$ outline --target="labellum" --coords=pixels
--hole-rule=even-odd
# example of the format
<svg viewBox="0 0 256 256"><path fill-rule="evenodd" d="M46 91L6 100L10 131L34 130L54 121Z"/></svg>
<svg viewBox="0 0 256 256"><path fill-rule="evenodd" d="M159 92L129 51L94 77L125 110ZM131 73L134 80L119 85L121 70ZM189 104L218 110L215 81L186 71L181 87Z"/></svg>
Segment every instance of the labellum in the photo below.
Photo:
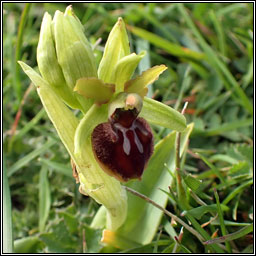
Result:
<svg viewBox="0 0 256 256"><path fill-rule="evenodd" d="M140 179L151 155L152 155L154 146L153 141L153 135L149 125L145 119L138 117L138 115L142 107L142 99L138 94L132 93L129 94L125 93L120 93L114 101L109 105L109 115L108 122L102 123L95 127L92 134L92 145L94 154L102 169L110 175L125 183L131 179Z"/></svg>

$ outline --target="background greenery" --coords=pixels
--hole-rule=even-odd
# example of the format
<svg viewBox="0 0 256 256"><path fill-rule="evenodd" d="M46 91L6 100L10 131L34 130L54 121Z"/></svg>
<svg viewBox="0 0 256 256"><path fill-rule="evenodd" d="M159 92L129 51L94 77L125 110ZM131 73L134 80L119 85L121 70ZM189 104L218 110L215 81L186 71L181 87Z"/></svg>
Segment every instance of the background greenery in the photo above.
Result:
<svg viewBox="0 0 256 256"><path fill-rule="evenodd" d="M252 223L253 203L252 175L253 161L253 3L188 3L184 5L156 3L75 3L72 7L84 26L86 35L93 45L101 37L101 42L96 44L95 53L99 62L109 32L119 16L123 17L128 27L132 51L148 50L148 54L140 64L138 74L152 65L165 64L169 68L150 89L149 95L181 111L184 101L189 102L185 115L188 123L194 122L195 126L191 136L186 156L182 160L182 167L196 180L202 180L201 186L193 187L187 178L189 203L197 210L191 212L201 225L205 223L218 212L223 218L216 219L204 228L210 235L221 236L226 233L233 233ZM17 64L16 60L23 60L32 67L36 67L36 51L41 21L45 11L53 15L56 10L64 11L67 5L63 3L39 3L31 4L3 3L3 105L4 190L6 198L4 205L7 219L5 228L6 240L13 237L15 252L115 252L120 250L100 245L101 230L93 230L89 226L99 206L91 199L81 195L72 176L69 156L56 134L54 129L44 110L33 86ZM202 245L186 230L178 244L173 238L169 224L171 220L164 216L153 243L135 249L131 248L128 252L187 252L200 253L207 252L207 248ZM253 249L252 235L246 234L226 245L227 250L250 253ZM218 197L221 203L227 206L224 212L198 206L212 204ZM167 208L178 216L181 212L179 204L171 198ZM171 131L154 127L156 142ZM174 230L179 234L181 226L174 223ZM12 206L10 211L8 196L9 187ZM218 192L218 196L214 195L214 187Z"/></svg>

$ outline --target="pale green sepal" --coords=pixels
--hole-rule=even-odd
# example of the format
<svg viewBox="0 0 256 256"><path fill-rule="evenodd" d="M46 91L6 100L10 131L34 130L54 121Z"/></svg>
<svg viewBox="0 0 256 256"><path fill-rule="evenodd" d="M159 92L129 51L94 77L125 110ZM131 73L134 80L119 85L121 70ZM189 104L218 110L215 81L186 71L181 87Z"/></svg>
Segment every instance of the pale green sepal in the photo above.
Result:
<svg viewBox="0 0 256 256"><path fill-rule="evenodd" d="M66 9L64 13L65 18L66 17L69 16L67 17L72 17L72 20L71 18L73 25L74 23L74 27L77 31L77 33L78 37L81 32L82 32L81 38L82 37L83 39L81 40L85 40L88 45L89 43L86 37L84 37L83 32L84 32L84 28L79 19L75 14L73 11L72 6L73 5L69 5Z"/></svg>
<svg viewBox="0 0 256 256"><path fill-rule="evenodd" d="M143 107L141 112L139 116L143 117L144 118L150 123L158 125L178 131L183 131L186 127L186 120L184 116L179 112L168 106L162 103L152 99L145 97L143 103Z"/></svg>
<svg viewBox="0 0 256 256"><path fill-rule="evenodd" d="M120 60L118 62L114 70L114 77L113 79L116 86L116 92L120 92L124 91L124 86L125 82L129 80L132 76L140 61L146 54L146 51L142 51L141 53L137 55L138 54L133 53L124 57Z"/></svg>
<svg viewBox="0 0 256 256"><path fill-rule="evenodd" d="M107 228L111 230L115 230L123 224L126 218L127 212L127 200L126 191L121 186L120 182L106 174L99 166L95 159L92 150L91 139L89 136L86 140L79 156L74 154L74 139L77 127L79 122L73 113L60 99L49 86L46 81L39 76L35 71L23 62L19 62L24 71L30 78L37 88L37 91L47 113L50 119L53 123L58 133L58 134L74 162L79 176L82 191L90 196L99 203L104 205L107 210Z"/></svg>
<svg viewBox="0 0 256 256"><path fill-rule="evenodd" d="M54 125L57 131L59 136L72 158L74 158L74 138L75 132L79 122L73 113L60 99L54 92L46 81L37 73L33 69L23 62L19 61L19 63L24 71L35 85L37 89L38 94L50 119Z"/></svg>
<svg viewBox="0 0 256 256"><path fill-rule="evenodd" d="M130 50L128 37L123 19L119 17L118 21L112 29L110 33L107 41L105 46L104 53L99 66L98 70L98 74L99 78L103 80L106 83L113 83L114 81L113 71L115 67L119 60L126 56L130 54Z"/></svg>
<svg viewBox="0 0 256 256"><path fill-rule="evenodd" d="M53 21L53 26L57 56L58 61L62 69L67 85L73 90L77 80L83 77L97 77L96 61L93 54L91 47L88 41L83 33L81 24L79 23L77 19L69 15L65 15L59 11L56 11ZM82 109L84 113L90 108L94 101L85 99L81 95L75 94L77 99L82 106Z"/></svg>
<svg viewBox="0 0 256 256"><path fill-rule="evenodd" d="M77 80L83 77L97 77L96 66L95 59L90 45L84 35L79 24L75 23L78 21L73 17L68 15L64 16L64 14L58 11L56 11L53 22L54 22L54 30L56 49L58 61L61 67L66 81L69 87L73 89Z"/></svg>
<svg viewBox="0 0 256 256"><path fill-rule="evenodd" d="M38 45L37 50L37 61L40 72L42 76L49 84L52 88L70 107L75 108L81 109L82 108L75 96L74 93L67 85L60 66L57 59L51 28L52 20L51 16L47 13L45 13L42 23L40 32L40 36Z"/></svg>
<svg viewBox="0 0 256 256"><path fill-rule="evenodd" d="M75 154L81 154L82 149L87 140L87 139L91 134L93 130L99 123L106 122L107 120L107 105L97 106L95 103L84 116L81 120L77 128L74 139L75 149Z"/></svg>
<svg viewBox="0 0 256 256"><path fill-rule="evenodd" d="M140 94L143 98L147 93L147 86L157 80L160 74L166 70L168 68L164 65L157 65L159 66L155 66L145 71L139 76L125 83L125 92L134 93Z"/></svg>
<svg viewBox="0 0 256 256"><path fill-rule="evenodd" d="M77 80L74 90L75 91L86 98L88 98L93 99L96 104L100 105L108 102L111 98L113 94L115 89L115 85L113 84L107 84L103 82L103 81L99 79L94 77L90 78L86 78L81 78Z"/></svg>

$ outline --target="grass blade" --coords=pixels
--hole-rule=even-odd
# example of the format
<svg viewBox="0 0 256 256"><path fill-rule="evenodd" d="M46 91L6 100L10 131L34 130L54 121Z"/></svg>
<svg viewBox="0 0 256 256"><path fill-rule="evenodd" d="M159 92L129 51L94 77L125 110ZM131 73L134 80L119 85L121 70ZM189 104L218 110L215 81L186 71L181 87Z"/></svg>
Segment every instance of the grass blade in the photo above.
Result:
<svg viewBox="0 0 256 256"><path fill-rule="evenodd" d="M239 128L250 126L254 125L253 124L253 119L251 118L247 119L243 119L238 121L229 122L219 126L217 128L209 129L205 131L199 131L200 135L205 136L215 136L220 135L227 132L235 130Z"/></svg>
<svg viewBox="0 0 256 256"><path fill-rule="evenodd" d="M36 116L27 123L17 134L17 135L14 136L14 140L15 140L22 137L32 129L33 129L33 128L41 119L45 114L45 111L43 107L36 115Z"/></svg>
<svg viewBox="0 0 256 256"><path fill-rule="evenodd" d="M51 202L50 187L47 175L48 171L46 167L46 165L43 165L40 171L39 180L39 231L42 233L44 230L47 219L49 214Z"/></svg>
<svg viewBox="0 0 256 256"><path fill-rule="evenodd" d="M244 236L248 234L249 233L253 232L253 224L250 225L245 227L240 229L240 230L230 234L214 239L204 242L204 244L214 244L221 243L234 240Z"/></svg>
<svg viewBox="0 0 256 256"><path fill-rule="evenodd" d="M231 200L238 194L242 191L244 190L244 188L253 184L253 179L249 179L251 180L245 182L239 186L234 189L223 201L223 204L226 205L227 205L230 200Z"/></svg>
<svg viewBox="0 0 256 256"><path fill-rule="evenodd" d="M55 171L64 175L68 177L73 178L71 166L69 167L65 164L63 164L46 159L42 158L37 159L44 164L48 166L54 170Z"/></svg>
<svg viewBox="0 0 256 256"><path fill-rule="evenodd" d="M218 214L219 219L222 233L223 236L227 235L227 231L225 226L224 219L220 203L218 194L216 189L214 189L214 193L216 201L217 206ZM226 244L227 251L230 253L232 253L231 247L230 242L229 244L226 240L225 244Z"/></svg>
<svg viewBox="0 0 256 256"><path fill-rule="evenodd" d="M50 140L46 143L40 148L34 150L30 153L25 156L17 161L17 162L10 167L8 172L7 175L9 177L11 176L21 168L28 163L33 159L39 155L42 154L52 146L55 142L56 141Z"/></svg>
<svg viewBox="0 0 256 256"><path fill-rule="evenodd" d="M165 39L152 33L140 28L135 27L127 25L127 28L134 34L148 41L156 46L157 46L165 50L169 53L173 55L178 57L185 58L193 60L201 60L205 58L205 55L201 53L197 52L194 51L187 48L182 47L178 44L172 43Z"/></svg>
<svg viewBox="0 0 256 256"><path fill-rule="evenodd" d="M23 11L22 14L18 30L17 42L16 47L15 54L15 58L16 62L15 63L16 67L15 72L15 85L14 83L15 88L16 96L19 102L21 99L21 91L20 72L20 67L17 61L20 60L21 54L21 49L23 38L24 30L26 22L31 5L31 3L26 3Z"/></svg>
<svg viewBox="0 0 256 256"><path fill-rule="evenodd" d="M10 191L8 182L7 173L4 157L3 158L3 252L6 253L12 253L13 251L13 245L12 226L12 221L11 202Z"/></svg>
<svg viewBox="0 0 256 256"><path fill-rule="evenodd" d="M217 55L213 50L207 43L198 30L195 25L187 11L185 9L183 4L177 4L178 8L181 14L187 23L189 27L194 34L197 39L198 39L199 43L206 54L208 58L208 61L212 66L220 75L221 79L222 78L227 90L233 89L236 93L236 95L233 95L234 99L236 100L238 104L242 105L252 116L253 112L253 107L251 102L234 77L230 72L224 63L219 59Z"/></svg>

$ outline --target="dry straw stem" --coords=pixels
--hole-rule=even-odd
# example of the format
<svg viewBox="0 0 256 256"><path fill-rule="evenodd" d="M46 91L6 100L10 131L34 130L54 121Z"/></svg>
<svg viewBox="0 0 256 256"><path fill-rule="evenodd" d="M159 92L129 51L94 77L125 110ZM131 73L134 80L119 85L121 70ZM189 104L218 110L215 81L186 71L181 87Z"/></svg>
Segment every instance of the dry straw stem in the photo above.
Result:
<svg viewBox="0 0 256 256"><path fill-rule="evenodd" d="M150 203L162 211L167 215L177 222L179 223L191 233L195 235L199 240L202 244L203 242L203 237L195 230L183 221L180 218L168 211L146 196L128 187L124 186L123 186L127 191L137 196Z"/></svg>

